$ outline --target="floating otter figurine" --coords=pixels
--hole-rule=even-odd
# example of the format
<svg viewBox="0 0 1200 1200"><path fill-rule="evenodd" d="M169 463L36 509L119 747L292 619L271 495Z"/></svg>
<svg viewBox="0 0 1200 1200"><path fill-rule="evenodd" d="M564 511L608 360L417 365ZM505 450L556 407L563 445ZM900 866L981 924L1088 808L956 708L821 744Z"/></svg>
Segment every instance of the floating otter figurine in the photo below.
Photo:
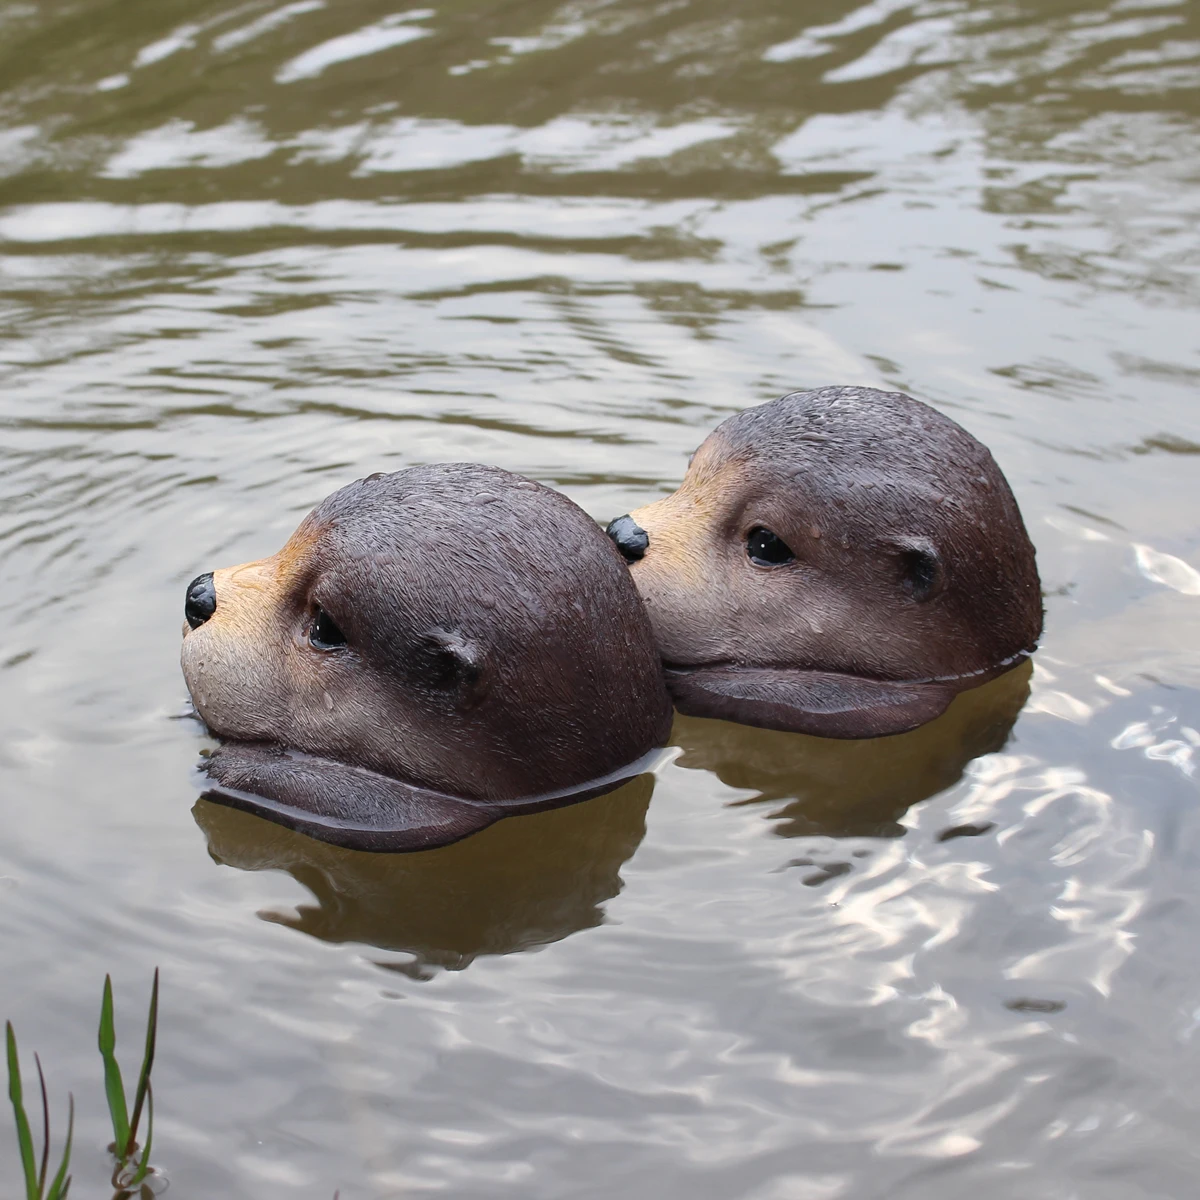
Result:
<svg viewBox="0 0 1200 1200"><path fill-rule="evenodd" d="M829 737L867 738L904 732L937 717L957 693L984 683L1025 659L1037 645L1043 618L1035 555L1012 493L988 450L952 420L904 394L853 387L829 387L785 396L728 418L700 445L677 492L612 522L608 531L628 561L651 618L675 704L682 713Z"/></svg>
<svg viewBox="0 0 1200 1200"><path fill-rule="evenodd" d="M453 842L507 815L559 806L610 790L647 767L647 755L667 741L672 711L649 621L619 553L584 511L553 490L495 468L454 463L375 475L341 489L318 506L273 557L197 577L187 591L181 666L196 710L213 733L228 741L207 759L208 798L253 812L326 841L359 850L414 850Z"/></svg>

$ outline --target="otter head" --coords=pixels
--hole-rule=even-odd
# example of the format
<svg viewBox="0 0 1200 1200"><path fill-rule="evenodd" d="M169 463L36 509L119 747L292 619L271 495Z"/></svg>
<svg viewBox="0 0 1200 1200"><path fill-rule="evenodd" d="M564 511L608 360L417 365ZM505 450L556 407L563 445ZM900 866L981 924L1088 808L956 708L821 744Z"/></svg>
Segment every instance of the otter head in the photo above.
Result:
<svg viewBox="0 0 1200 1200"><path fill-rule="evenodd" d="M943 712L955 694L1005 671L1033 651L1042 627L1042 608L1034 552L1008 484L987 449L957 424L909 396L863 388L833 387L788 395L730 418L704 440L676 493L613 522L608 531L626 557L650 615L676 705L683 713L832 737L874 737L914 728Z"/></svg>
<svg viewBox="0 0 1200 1200"><path fill-rule="evenodd" d="M671 713L650 625L618 553L586 514L559 493L498 469L456 463L373 476L337 491L310 513L278 554L197 578L188 588L182 666L194 707L214 734L231 741L207 762L219 798L342 844L377 849L413 849L460 837L506 814L605 790L606 781L667 739Z"/></svg>

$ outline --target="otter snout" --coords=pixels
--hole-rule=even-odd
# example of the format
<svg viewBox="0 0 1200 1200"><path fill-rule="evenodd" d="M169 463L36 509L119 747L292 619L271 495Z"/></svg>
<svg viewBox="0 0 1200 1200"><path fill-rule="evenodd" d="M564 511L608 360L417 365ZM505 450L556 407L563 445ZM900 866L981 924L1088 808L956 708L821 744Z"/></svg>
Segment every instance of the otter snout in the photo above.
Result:
<svg viewBox="0 0 1200 1200"><path fill-rule="evenodd" d="M616 545L625 559L631 563L643 558L649 545L649 534L637 524L630 515L623 515L613 520L607 527L606 532Z"/></svg>
<svg viewBox="0 0 1200 1200"><path fill-rule="evenodd" d="M185 601L185 617L191 629L195 629L210 619L216 610L216 596L213 575L210 571L197 577L188 585Z"/></svg>

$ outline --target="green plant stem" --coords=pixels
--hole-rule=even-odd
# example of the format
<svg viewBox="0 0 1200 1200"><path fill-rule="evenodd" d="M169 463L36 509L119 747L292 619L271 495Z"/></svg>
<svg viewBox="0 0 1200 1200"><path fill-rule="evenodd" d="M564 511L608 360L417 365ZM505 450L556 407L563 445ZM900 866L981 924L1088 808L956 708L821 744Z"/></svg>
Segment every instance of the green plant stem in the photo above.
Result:
<svg viewBox="0 0 1200 1200"><path fill-rule="evenodd" d="M44 1140L39 1170L35 1157L31 1132L23 1101L23 1091L16 1040L12 1025L10 1021L6 1025L6 1043L9 1078L9 1095L13 1106L26 1189L26 1200L66 1200L72 1178L67 1174L73 1145L74 1109L73 1095L69 1095L69 1112L67 1133L61 1163L47 1193L46 1188L50 1151L50 1125L48 1092L40 1057L35 1054L42 1103L43 1131Z"/></svg>
<svg viewBox="0 0 1200 1200"><path fill-rule="evenodd" d="M136 1187L143 1182L149 1169L149 1160L153 1137L154 1102L152 1086L147 1079L146 1094L148 1102L148 1114L146 1138L140 1162L131 1182L131 1186Z"/></svg>
<svg viewBox="0 0 1200 1200"><path fill-rule="evenodd" d="M39 1200L40 1192L31 1134L23 1102L23 1094L15 1035L11 1022L6 1022L6 1044L9 1081L9 1096L13 1107L19 1148L25 1179L27 1200Z"/></svg>
<svg viewBox="0 0 1200 1200"><path fill-rule="evenodd" d="M43 1135L44 1141L38 1181L38 1197L43 1196L49 1162L50 1140L49 1103L44 1074L39 1056L35 1053L34 1057L39 1079L42 1106L43 1124Z"/></svg>
<svg viewBox="0 0 1200 1200"><path fill-rule="evenodd" d="M60 1166L51 1184L50 1190L46 1195L46 1200L66 1200L72 1179L67 1173L69 1166L73 1140L74 1110L74 1103L73 1094L69 1094L69 1108L68 1127L62 1161Z"/></svg>
<svg viewBox="0 0 1200 1200"><path fill-rule="evenodd" d="M159 991L159 969L155 969L150 1004L148 1013L144 1054L139 1076L132 1117L129 1123L129 1130L124 1155L125 1159L133 1154L136 1148L136 1136L144 1102L148 1093L150 1073L153 1065L156 1046L157 1022Z"/></svg>
<svg viewBox="0 0 1200 1200"><path fill-rule="evenodd" d="M115 1055L116 1038L113 1017L113 1005L111 977L106 975L103 993L101 1014L98 1037L98 1044L104 1065L106 1095L114 1134L114 1150L119 1156L123 1156L130 1139L130 1132L123 1081Z"/></svg>

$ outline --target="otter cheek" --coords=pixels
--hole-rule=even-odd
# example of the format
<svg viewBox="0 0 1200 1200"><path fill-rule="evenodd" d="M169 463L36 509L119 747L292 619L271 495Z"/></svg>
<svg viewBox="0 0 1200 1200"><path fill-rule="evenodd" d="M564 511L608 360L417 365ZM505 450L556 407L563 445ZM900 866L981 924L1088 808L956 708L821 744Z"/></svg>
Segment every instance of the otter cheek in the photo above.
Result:
<svg viewBox="0 0 1200 1200"><path fill-rule="evenodd" d="M417 769L409 759L414 730L404 711L404 704L398 705L381 691L371 672L358 664L336 672L319 670L315 679L310 669L297 673L292 700L291 725L295 745L310 752L357 763L370 769L403 777Z"/></svg>
<svg viewBox="0 0 1200 1200"><path fill-rule="evenodd" d="M209 728L219 732L222 725L222 680L226 673L219 661L219 646L208 630L199 630L186 633L181 651L181 665L186 685L194 707Z"/></svg>
<svg viewBox="0 0 1200 1200"><path fill-rule="evenodd" d="M654 562L641 562L632 568L631 573L649 617L658 653L666 661L675 663L693 661L696 657L696 632L703 620L696 597L680 590L668 571L662 571Z"/></svg>
<svg viewBox="0 0 1200 1200"><path fill-rule="evenodd" d="M286 740L286 710L282 705L284 659L274 561L270 559L213 572L216 602L212 616L185 636L180 659L187 687L199 715L215 734L246 740Z"/></svg>
<svg viewBox="0 0 1200 1200"><path fill-rule="evenodd" d="M185 682L197 712L214 733L244 740L276 739L282 735L270 672L266 668L262 647L245 638L231 637L227 629L205 627L192 632L184 641L181 660Z"/></svg>
<svg viewBox="0 0 1200 1200"><path fill-rule="evenodd" d="M712 661L727 654L729 612L736 603L729 586L725 557L713 540L711 517L678 493L631 513L629 517L648 533L649 542L643 559L630 564L629 571L645 605L660 656L669 663L682 664Z"/></svg>

